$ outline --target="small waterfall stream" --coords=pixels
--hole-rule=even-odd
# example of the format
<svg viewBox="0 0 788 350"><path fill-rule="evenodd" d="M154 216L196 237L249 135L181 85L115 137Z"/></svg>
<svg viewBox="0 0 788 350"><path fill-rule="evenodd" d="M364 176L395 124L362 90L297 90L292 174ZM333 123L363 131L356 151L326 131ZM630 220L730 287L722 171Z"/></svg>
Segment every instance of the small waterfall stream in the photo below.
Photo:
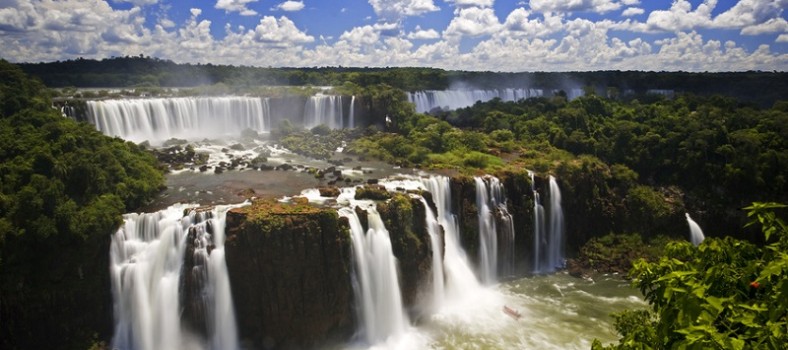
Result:
<svg viewBox="0 0 788 350"><path fill-rule="evenodd" d="M497 277L498 247L496 222L493 213L494 206L489 195L492 189L491 185L489 190L487 184L482 177L475 177L476 199L476 204L478 212L478 223L480 276L482 281L487 284L495 283Z"/></svg>
<svg viewBox="0 0 788 350"><path fill-rule="evenodd" d="M481 288L479 282L472 269L465 252L459 242L459 226L456 215L451 210L451 191L449 178L444 176L433 176L421 179L423 186L433 195L433 199L438 211L436 220L444 228L444 257L443 266L446 277L446 299L457 300L462 300Z"/></svg>
<svg viewBox="0 0 788 350"><path fill-rule="evenodd" d="M700 226L690 217L689 213L685 213L686 218L690 231L690 241L694 246L698 246L705 238L704 234Z"/></svg>
<svg viewBox="0 0 788 350"><path fill-rule="evenodd" d="M553 176L549 176L549 205L546 209L541 202L542 200L534 182L535 178L534 172L529 172L534 199L533 216L534 230L533 253L533 269L534 273L550 273L564 267L565 263L564 253L564 219L563 210L561 204L561 193L556 180ZM546 222L546 210L549 215L549 222Z"/></svg>
<svg viewBox="0 0 788 350"><path fill-rule="evenodd" d="M549 179L550 207L550 223L548 257L548 269L553 269L550 271L564 267L565 263L564 254L564 217L561 202L561 192L555 177L551 175Z"/></svg>
<svg viewBox="0 0 788 350"><path fill-rule="evenodd" d="M348 219L352 238L355 273L357 283L356 298L362 324L361 332L368 343L373 344L382 342L391 337L403 334L409 323L403 307L397 268L397 261L393 253L389 234L374 206L365 206L369 228L365 233L357 212L349 207L339 208L339 215Z"/></svg>

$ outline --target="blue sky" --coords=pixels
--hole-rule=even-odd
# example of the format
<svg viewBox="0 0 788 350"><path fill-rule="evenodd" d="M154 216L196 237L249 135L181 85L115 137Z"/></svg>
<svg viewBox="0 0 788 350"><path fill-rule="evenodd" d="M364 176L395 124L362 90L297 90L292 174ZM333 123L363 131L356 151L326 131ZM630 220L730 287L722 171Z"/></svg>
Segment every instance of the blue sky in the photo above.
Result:
<svg viewBox="0 0 788 350"><path fill-rule="evenodd" d="M426 66L450 69L506 71L554 71L615 69L690 71L788 70L788 41L787 0L459 0L179 0L0 0L0 57L15 62L31 62L144 54L180 62L268 66Z"/></svg>

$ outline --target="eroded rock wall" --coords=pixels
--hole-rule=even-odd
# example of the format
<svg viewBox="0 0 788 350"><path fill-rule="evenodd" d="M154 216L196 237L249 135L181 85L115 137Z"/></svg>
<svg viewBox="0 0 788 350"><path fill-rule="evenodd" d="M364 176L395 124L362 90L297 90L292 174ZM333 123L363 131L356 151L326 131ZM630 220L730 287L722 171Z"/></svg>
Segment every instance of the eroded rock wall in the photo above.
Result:
<svg viewBox="0 0 788 350"><path fill-rule="evenodd" d="M257 348L308 348L337 339L346 339L354 329L351 275L351 248L347 222L340 219L335 210L317 208L302 204L291 205L271 202L257 202L251 206L232 210L227 215L226 258L242 344Z"/></svg>

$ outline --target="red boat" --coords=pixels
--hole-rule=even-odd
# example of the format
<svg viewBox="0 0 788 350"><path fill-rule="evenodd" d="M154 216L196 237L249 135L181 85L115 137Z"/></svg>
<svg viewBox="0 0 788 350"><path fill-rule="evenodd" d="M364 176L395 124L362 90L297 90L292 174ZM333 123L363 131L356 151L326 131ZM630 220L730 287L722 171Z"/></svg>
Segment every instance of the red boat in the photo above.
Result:
<svg viewBox="0 0 788 350"><path fill-rule="evenodd" d="M503 312L505 313L516 320L519 320L522 316L520 312L514 309L504 305L503 308Z"/></svg>

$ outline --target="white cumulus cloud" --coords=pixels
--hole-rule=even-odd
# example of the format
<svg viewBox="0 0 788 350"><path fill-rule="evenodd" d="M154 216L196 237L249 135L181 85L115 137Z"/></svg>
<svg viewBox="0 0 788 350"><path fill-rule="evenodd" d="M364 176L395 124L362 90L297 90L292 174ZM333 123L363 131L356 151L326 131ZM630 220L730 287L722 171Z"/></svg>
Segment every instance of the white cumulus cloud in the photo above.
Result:
<svg viewBox="0 0 788 350"><path fill-rule="evenodd" d="M530 0L530 6L533 11L540 12L558 12L562 13L569 12L587 12L604 13L617 10L621 8L623 4L631 5L632 1L600 0Z"/></svg>
<svg viewBox="0 0 788 350"><path fill-rule="evenodd" d="M277 19L271 16L264 16L254 30L255 35L254 37L257 41L278 46L289 46L292 44L302 44L314 42L314 37L308 35L297 28L292 20L284 16Z"/></svg>
<svg viewBox="0 0 788 350"><path fill-rule="evenodd" d="M369 0L369 2L377 16L385 20L398 20L406 17L419 15L440 10L433 2L432 0Z"/></svg>
<svg viewBox="0 0 788 350"><path fill-rule="evenodd" d="M461 8L470 7L492 7L495 1L496 0L443 0L446 2L452 4L457 7Z"/></svg>
<svg viewBox="0 0 788 350"><path fill-rule="evenodd" d="M784 9L788 7L788 0L740 0L736 5L717 16L714 20L715 27L730 27L735 28L750 25L762 23L770 19L780 17Z"/></svg>
<svg viewBox="0 0 788 350"><path fill-rule="evenodd" d="M741 35L756 35L776 33L784 32L788 32L788 21L782 18L773 18L762 23L749 26L745 27L741 30Z"/></svg>
<svg viewBox="0 0 788 350"><path fill-rule="evenodd" d="M622 12L622 16L629 17L643 14L645 13L644 9L636 7L629 7Z"/></svg>
<svg viewBox="0 0 788 350"><path fill-rule="evenodd" d="M459 9L455 11L456 15L443 33L444 37L455 40L465 36L470 37L492 34L499 30L501 26L492 8L488 8L471 7Z"/></svg>
<svg viewBox="0 0 788 350"><path fill-rule="evenodd" d="M302 10L305 6L303 2L301 1L285 1L272 8L273 11L278 10L289 12L294 12Z"/></svg>
<svg viewBox="0 0 788 350"><path fill-rule="evenodd" d="M136 6L143 6L155 4L159 1L157 0L113 0L113 2L120 3L124 2L129 3L131 3Z"/></svg>
<svg viewBox="0 0 788 350"><path fill-rule="evenodd" d="M215 7L217 9L221 9L227 12L239 12L240 15L246 16L250 16L257 15L257 12L248 8L248 4L260 1L258 0L217 0Z"/></svg>
<svg viewBox="0 0 788 350"><path fill-rule="evenodd" d="M417 25L412 32L408 33L407 38L413 40L423 40L437 39L441 36L437 31L433 29L429 29L425 30L421 28L421 27Z"/></svg>
<svg viewBox="0 0 788 350"><path fill-rule="evenodd" d="M683 31L700 27L706 27L711 25L711 12L717 4L717 0L704 0L696 9L692 10L692 4L686 0L675 0L669 10L662 10L652 11L649 15L646 24L647 29L651 31L667 31L671 32L678 31Z"/></svg>

